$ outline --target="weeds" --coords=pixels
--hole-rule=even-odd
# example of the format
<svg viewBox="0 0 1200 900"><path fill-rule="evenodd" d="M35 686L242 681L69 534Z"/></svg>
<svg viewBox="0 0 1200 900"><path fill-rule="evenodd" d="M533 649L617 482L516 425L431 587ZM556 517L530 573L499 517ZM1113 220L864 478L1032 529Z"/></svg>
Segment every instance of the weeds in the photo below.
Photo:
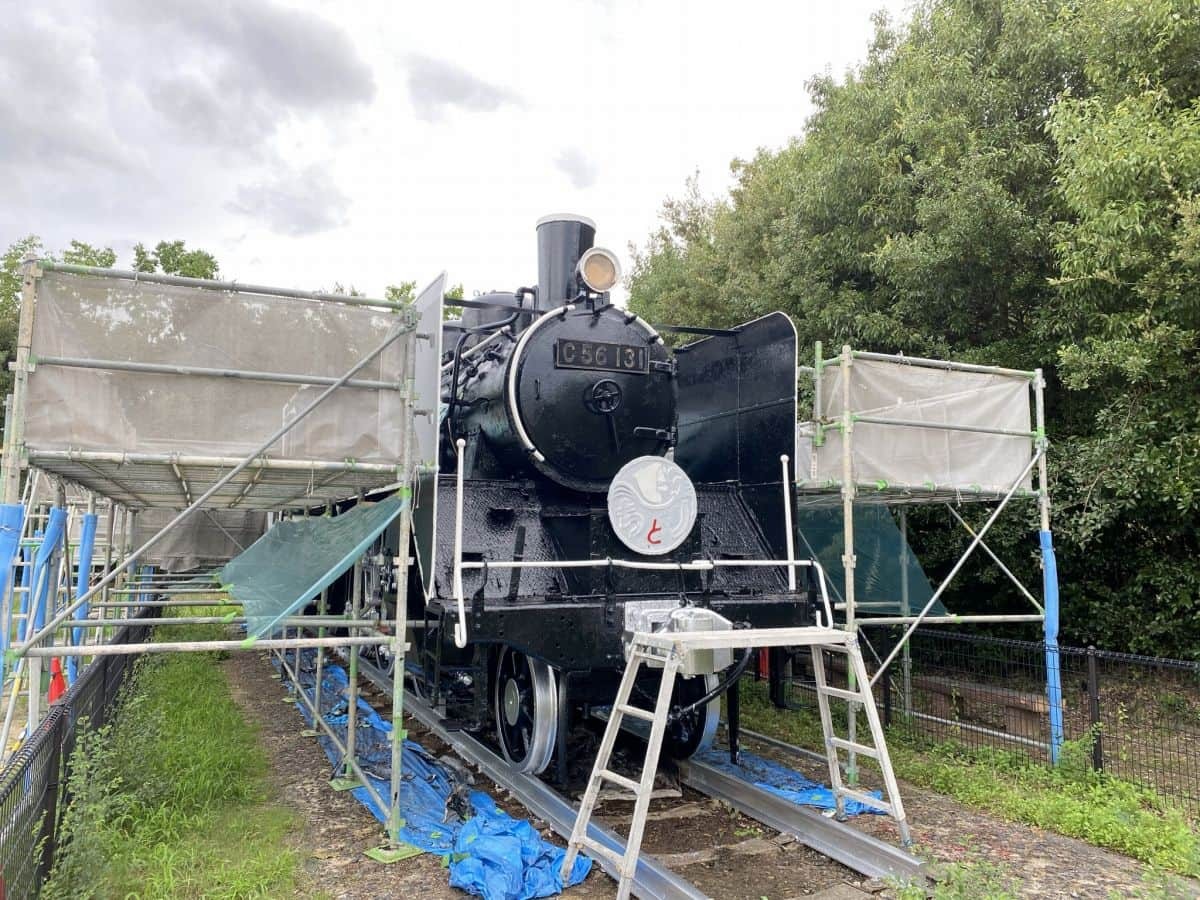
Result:
<svg viewBox="0 0 1200 900"><path fill-rule="evenodd" d="M68 788L72 801L65 812L61 832L63 842L44 898L164 897L252 898L291 893L300 859L285 843L291 820L289 812L269 801L265 777L267 764L254 733L235 705L214 654L181 653L141 658L124 692L113 724L97 731L82 729L72 759ZM217 627L186 626L162 637L175 640L213 638Z"/></svg>
<svg viewBox="0 0 1200 900"><path fill-rule="evenodd" d="M1016 900L1018 893L1014 879L1001 867L982 861L956 863L940 867L937 880L931 894L922 886L896 881L892 883L896 900L924 900L931 895L934 900Z"/></svg>
<svg viewBox="0 0 1200 900"><path fill-rule="evenodd" d="M976 808L1125 853L1164 870L1191 876L1200 875L1200 840L1181 813L1167 807L1152 790L1093 771L1087 761L1091 743L1085 739L1065 746L1061 765L1055 768L1039 764L1020 753L984 748L968 748L952 742L937 744L909 742L900 730L890 733L889 750L897 775L908 782L937 791ZM806 711L779 710L771 704L762 685L747 685L743 692L743 720L747 726L801 746L822 746L820 722Z"/></svg>

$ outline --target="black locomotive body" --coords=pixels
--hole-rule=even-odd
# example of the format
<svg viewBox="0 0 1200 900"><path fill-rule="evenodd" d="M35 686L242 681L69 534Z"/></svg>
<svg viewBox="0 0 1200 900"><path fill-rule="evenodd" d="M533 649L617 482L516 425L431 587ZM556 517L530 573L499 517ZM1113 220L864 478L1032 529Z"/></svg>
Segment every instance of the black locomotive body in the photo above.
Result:
<svg viewBox="0 0 1200 900"><path fill-rule="evenodd" d="M792 322L779 312L730 330L677 328L700 338L672 349L653 326L609 301L607 282L618 278L615 257L593 246L594 226L582 217L557 216L538 222L539 285L464 301L463 317L443 331L438 471L423 475L414 494L413 558L408 595L411 676L467 728L492 730L509 762L525 771L542 771L556 754L565 765L567 730L593 707L610 705L624 661L624 640L631 631L660 624L673 609L710 609L736 627L780 627L814 624L814 590L803 568L790 588L787 566L742 566L743 562L788 559L785 504L792 501L785 474L794 453L796 338ZM667 751L685 757L711 741L719 709L718 693L745 668L745 658L726 672L681 681ZM674 461L639 474L660 505L632 511L617 534L607 492L622 468L649 457Z"/></svg>

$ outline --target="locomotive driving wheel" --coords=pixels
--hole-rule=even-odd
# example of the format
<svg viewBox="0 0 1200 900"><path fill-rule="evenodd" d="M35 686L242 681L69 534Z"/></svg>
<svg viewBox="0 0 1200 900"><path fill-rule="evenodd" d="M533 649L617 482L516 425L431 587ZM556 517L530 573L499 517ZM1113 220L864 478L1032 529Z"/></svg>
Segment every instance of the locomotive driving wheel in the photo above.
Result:
<svg viewBox="0 0 1200 900"><path fill-rule="evenodd" d="M558 719L558 694L554 671L548 664L530 657L510 647L504 647L499 657L494 684L494 713L497 735L502 752L507 761L520 772L534 774L542 772L549 764L555 747Z"/></svg>
<svg viewBox="0 0 1200 900"><path fill-rule="evenodd" d="M669 723L664 736L663 750L673 759L686 759L711 747L718 726L720 714L720 696L695 709L682 715ZM672 712L686 708L717 687L718 679L716 675L678 677L673 690L671 704Z"/></svg>

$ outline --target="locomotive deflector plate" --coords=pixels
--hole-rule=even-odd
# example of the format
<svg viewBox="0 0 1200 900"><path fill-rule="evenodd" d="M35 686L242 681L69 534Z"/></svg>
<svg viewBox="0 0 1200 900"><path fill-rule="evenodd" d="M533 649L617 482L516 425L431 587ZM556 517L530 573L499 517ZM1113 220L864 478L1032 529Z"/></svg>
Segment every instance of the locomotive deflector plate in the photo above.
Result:
<svg viewBox="0 0 1200 900"><path fill-rule="evenodd" d="M443 272L416 298L415 307L419 315L418 335L428 335L427 339L419 337L414 344L415 350L414 409L425 411L414 416L413 429L415 441L412 458L416 471L413 498L413 528L418 568L426 596L433 592L436 560L437 485L436 480L439 457L440 421L440 389L445 273Z"/></svg>

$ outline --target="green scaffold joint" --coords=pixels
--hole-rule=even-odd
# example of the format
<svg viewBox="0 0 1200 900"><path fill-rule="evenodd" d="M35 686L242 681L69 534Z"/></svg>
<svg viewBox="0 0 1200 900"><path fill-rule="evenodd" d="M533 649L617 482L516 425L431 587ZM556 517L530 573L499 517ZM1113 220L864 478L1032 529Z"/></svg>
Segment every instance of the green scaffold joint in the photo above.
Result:
<svg viewBox="0 0 1200 900"><path fill-rule="evenodd" d="M258 641L258 636L249 636L241 642L241 649L247 650L252 649Z"/></svg>
<svg viewBox="0 0 1200 900"><path fill-rule="evenodd" d="M223 622L227 624L231 623L237 616L238 611L235 609L232 610L223 617Z"/></svg>
<svg viewBox="0 0 1200 900"><path fill-rule="evenodd" d="M882 491L887 490L889 484L886 480L878 479L874 483L877 490Z"/></svg>

